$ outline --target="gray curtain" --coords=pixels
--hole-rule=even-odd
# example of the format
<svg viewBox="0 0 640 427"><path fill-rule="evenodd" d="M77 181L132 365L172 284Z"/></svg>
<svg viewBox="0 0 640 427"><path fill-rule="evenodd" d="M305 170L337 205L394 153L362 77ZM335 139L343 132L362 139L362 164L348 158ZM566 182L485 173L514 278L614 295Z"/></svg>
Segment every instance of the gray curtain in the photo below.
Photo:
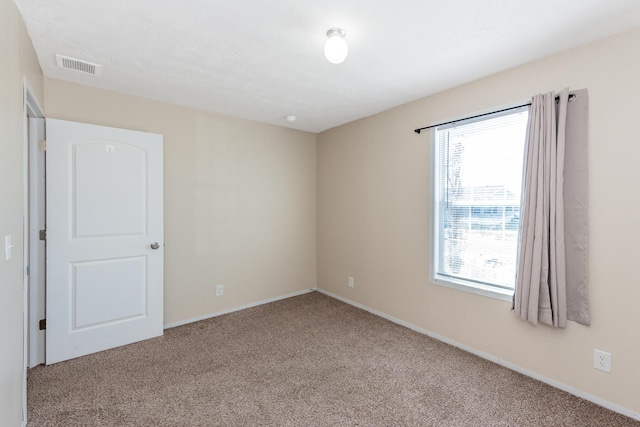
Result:
<svg viewBox="0 0 640 427"><path fill-rule="evenodd" d="M575 99L569 103L569 90L560 92L557 102L554 92L533 96L530 109L525 148L524 177L520 229L520 247L513 307L517 317L535 324L539 322L558 327L566 327L567 319L588 325L590 321L587 290L588 268L587 264L588 238L587 216L588 198L587 140L588 100L587 91L583 89L574 93Z"/></svg>

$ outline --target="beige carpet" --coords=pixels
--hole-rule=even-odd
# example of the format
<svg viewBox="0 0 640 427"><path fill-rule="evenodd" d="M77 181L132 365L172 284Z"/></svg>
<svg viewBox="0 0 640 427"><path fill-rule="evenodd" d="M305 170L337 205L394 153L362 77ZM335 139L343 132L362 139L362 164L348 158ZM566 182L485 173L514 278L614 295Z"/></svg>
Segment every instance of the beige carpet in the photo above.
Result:
<svg viewBox="0 0 640 427"><path fill-rule="evenodd" d="M162 337L46 367L41 366L29 371L28 381L29 426L430 426L640 426L638 422L338 301L317 292L167 330Z"/></svg>

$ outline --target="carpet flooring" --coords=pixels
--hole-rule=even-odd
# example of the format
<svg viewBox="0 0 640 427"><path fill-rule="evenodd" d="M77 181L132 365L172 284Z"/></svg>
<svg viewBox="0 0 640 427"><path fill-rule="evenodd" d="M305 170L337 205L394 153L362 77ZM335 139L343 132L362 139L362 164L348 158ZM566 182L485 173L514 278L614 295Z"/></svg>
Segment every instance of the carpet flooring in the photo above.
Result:
<svg viewBox="0 0 640 427"><path fill-rule="evenodd" d="M356 426L640 426L640 422L631 419L319 293L311 293L167 330L161 337L49 366L40 366L28 371L28 426Z"/></svg>

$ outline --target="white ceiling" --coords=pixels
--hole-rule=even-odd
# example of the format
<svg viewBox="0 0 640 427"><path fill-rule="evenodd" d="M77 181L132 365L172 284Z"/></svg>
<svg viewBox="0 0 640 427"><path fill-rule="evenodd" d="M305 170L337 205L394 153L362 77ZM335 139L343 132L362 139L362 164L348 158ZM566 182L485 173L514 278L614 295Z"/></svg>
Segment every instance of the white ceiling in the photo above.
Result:
<svg viewBox="0 0 640 427"><path fill-rule="evenodd" d="M319 132L479 78L640 25L640 0L631 0L313 0L15 0L22 13L45 76L254 120L314 132ZM350 55L342 65L331 65L322 54L327 30L332 27L345 28ZM55 53L103 65L100 78L57 68ZM290 125L283 117L288 114L298 115L298 121Z"/></svg>

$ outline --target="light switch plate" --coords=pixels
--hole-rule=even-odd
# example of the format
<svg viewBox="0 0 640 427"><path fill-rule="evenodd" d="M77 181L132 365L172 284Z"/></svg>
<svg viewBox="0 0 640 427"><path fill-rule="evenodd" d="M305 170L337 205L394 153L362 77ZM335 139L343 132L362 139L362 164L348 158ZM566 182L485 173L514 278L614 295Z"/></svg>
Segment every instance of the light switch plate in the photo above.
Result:
<svg viewBox="0 0 640 427"><path fill-rule="evenodd" d="M11 235L7 235L5 238L5 260L8 261L12 258L12 249L13 247Z"/></svg>

